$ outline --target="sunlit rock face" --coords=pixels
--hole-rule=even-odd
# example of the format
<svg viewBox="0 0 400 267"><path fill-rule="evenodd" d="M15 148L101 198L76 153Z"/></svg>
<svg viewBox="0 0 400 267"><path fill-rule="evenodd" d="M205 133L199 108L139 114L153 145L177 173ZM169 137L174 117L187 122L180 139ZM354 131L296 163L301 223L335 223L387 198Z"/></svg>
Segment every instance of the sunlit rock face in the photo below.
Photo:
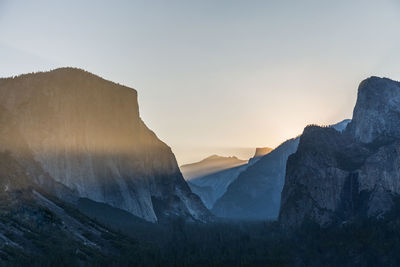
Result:
<svg viewBox="0 0 400 267"><path fill-rule="evenodd" d="M82 70L70 68L63 68L49 72L23 75L15 78L0 79L0 106L10 114L1 124L1 148L19 155L31 154L41 167L55 180L66 186L78 195L122 209L151 222L165 216L184 216L197 220L206 220L209 214L197 196L191 193L180 172L171 149L157 138L155 134L149 130L140 118L136 90L107 81ZM13 131L9 130L12 124Z"/></svg>
<svg viewBox="0 0 400 267"><path fill-rule="evenodd" d="M343 132L336 131L330 128L325 128L314 126L307 127L302 134L297 152L288 158L285 185L283 191L279 218L282 226L295 227L306 221L312 221L324 225L346 221L356 217L380 217L390 210L393 204L393 199L400 194L400 105L400 83L386 79L371 77L361 83L358 92L358 97L351 122Z"/></svg>

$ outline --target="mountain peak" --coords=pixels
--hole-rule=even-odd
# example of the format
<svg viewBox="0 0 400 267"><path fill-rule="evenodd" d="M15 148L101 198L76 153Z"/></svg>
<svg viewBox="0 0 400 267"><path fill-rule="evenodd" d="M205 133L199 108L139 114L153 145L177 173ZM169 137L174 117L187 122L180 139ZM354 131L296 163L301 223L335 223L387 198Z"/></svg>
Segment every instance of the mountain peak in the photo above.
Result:
<svg viewBox="0 0 400 267"><path fill-rule="evenodd" d="M137 91L133 88L126 86L120 84L106 79L98 75L92 73L83 69L75 67L61 67L48 71L41 71L28 73L15 76L11 77L0 78L0 82L5 81L11 82L20 81L20 82L28 78L31 83L35 82L40 84L43 80L54 85L60 84L61 83L69 85L70 90L74 89L81 90L83 86L85 90L97 90L101 89L105 87L114 87L114 90L126 90L132 93L137 95Z"/></svg>
<svg viewBox="0 0 400 267"><path fill-rule="evenodd" d="M400 157L399 151L400 139L400 83L386 78L371 77L360 83L357 100L352 120L344 130L343 134L328 127L309 126L304 129L297 152L289 157L286 167L287 171L282 195L279 219L282 226L287 227L296 227L307 221L313 221L323 226L335 223L347 221L359 217L380 217L392 208L394 201L393 197L400 194L397 168Z"/></svg>
<svg viewBox="0 0 400 267"><path fill-rule="evenodd" d="M210 156L202 160L202 161L219 160L240 160L235 156L230 156L224 157L226 156L221 156L214 154Z"/></svg>
<svg viewBox="0 0 400 267"><path fill-rule="evenodd" d="M361 82L359 86L358 90L368 87L372 84L392 83L399 83L399 82L392 79L385 77L371 76L361 81Z"/></svg>
<svg viewBox="0 0 400 267"><path fill-rule="evenodd" d="M373 76L361 82L358 91L358 95L356 105L353 112L353 117L352 121L349 125L349 131L355 139L364 143L368 143L374 141L378 136L396 137L400 137L400 82L395 81L387 78L381 78Z"/></svg>
<svg viewBox="0 0 400 267"><path fill-rule="evenodd" d="M210 160L222 158L224 157L214 154L210 156L209 156L202 160Z"/></svg>
<svg viewBox="0 0 400 267"><path fill-rule="evenodd" d="M60 67L52 70L49 72L54 71L71 71L78 72L91 73L81 68L77 67L65 66L67 67Z"/></svg>

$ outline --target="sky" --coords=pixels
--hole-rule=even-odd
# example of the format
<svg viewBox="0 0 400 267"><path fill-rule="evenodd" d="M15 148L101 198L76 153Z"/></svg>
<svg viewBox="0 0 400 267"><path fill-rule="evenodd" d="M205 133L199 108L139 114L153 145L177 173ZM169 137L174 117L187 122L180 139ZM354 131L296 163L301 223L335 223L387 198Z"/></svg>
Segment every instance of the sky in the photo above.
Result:
<svg viewBox="0 0 400 267"><path fill-rule="evenodd" d="M135 88L138 92L141 117L160 139L170 145L180 164L196 161L212 154L235 155L244 158L250 157L256 147L275 147L287 139L299 135L307 124L331 124L351 117L356 98L358 83L372 75L400 80L400 0L340 1L311 0L295 1L225 1L192 1L188 0L150 1L64 1L22 0L16 1L0 0L0 78L29 72L44 71L66 66L79 67L105 78Z"/></svg>

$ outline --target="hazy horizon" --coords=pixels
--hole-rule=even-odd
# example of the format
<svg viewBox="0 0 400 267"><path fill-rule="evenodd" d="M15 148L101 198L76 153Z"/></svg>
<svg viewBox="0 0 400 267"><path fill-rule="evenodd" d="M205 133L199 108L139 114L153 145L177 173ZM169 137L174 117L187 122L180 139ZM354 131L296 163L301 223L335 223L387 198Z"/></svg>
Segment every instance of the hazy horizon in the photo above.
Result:
<svg viewBox="0 0 400 267"><path fill-rule="evenodd" d="M0 1L0 76L5 77L36 71L43 71L66 66L79 67L107 79L138 90L140 113L147 126L172 148L180 164L197 161L212 154L235 156L245 159L251 156L256 147L275 147L287 139L297 136L307 124L332 124L352 117L359 82L370 76L382 76L400 81L400 56L396 52L400 45L400 36L396 34L400 26L400 4L396 1L323 1L250 1L245 3L238 1L167 1L121 1L117 3L104 1L67 2L41 1Z"/></svg>

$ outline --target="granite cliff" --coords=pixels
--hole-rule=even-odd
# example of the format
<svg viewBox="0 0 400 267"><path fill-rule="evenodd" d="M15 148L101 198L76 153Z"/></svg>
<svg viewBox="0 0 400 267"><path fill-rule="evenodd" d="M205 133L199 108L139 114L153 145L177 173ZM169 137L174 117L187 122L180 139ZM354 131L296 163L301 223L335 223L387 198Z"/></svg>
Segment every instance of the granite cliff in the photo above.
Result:
<svg viewBox="0 0 400 267"><path fill-rule="evenodd" d="M358 91L357 102L353 114L353 118L344 131L340 132L333 129L315 126L309 126L304 129L297 152L288 158L285 182L282 197L279 219L282 225L286 227L296 227L307 221L311 221L324 226L334 223L341 223L356 218L381 217L392 208L395 199L400 193L400 93L400 83L384 78L372 77L361 82Z"/></svg>
<svg viewBox="0 0 400 267"><path fill-rule="evenodd" d="M265 155L261 156L262 150L258 149L252 159L250 159L246 169L239 174L238 178L233 181L228 188L223 196L217 200L212 210L215 215L226 218L260 220L274 220L278 218L281 199L281 194L285 180L286 164L288 157L297 151L300 137L296 137L286 141L270 152ZM344 120L336 124L327 126L340 132L346 127L350 120Z"/></svg>
<svg viewBox="0 0 400 267"><path fill-rule="evenodd" d="M17 77L0 79L0 106L2 110L0 128L0 149L9 151L28 171L35 183L55 188L54 193L60 198L72 202L80 198L85 198L121 209L146 220L154 222L162 218L173 216L182 216L188 219L204 221L211 216L198 197L193 194L183 178L171 149L150 130L146 126L140 117L136 90L103 79L83 70L72 68L62 68L47 72L22 75ZM34 174L35 169L44 170L39 176Z"/></svg>

